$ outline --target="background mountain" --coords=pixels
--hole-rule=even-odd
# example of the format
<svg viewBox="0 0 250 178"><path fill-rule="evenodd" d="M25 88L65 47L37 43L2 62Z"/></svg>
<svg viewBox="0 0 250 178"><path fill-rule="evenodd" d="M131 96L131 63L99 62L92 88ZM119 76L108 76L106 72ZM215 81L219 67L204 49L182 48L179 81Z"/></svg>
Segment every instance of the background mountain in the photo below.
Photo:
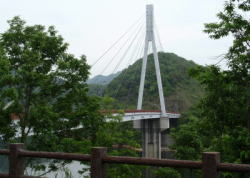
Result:
<svg viewBox="0 0 250 178"><path fill-rule="evenodd" d="M110 82L122 72L116 72L118 73L108 75L106 76L102 75L98 75L88 80L87 79L87 83L89 88L89 95L103 96L104 94L105 89Z"/></svg>
<svg viewBox="0 0 250 178"><path fill-rule="evenodd" d="M159 55L160 68L161 70L163 87L166 105L168 111L182 112L185 111L193 105L196 104L203 93L202 89L198 82L194 79L190 77L188 73L189 69L199 66L192 61L189 61L172 53L166 53L160 52ZM90 93L103 96L103 95L110 96L117 99L117 103L115 107L125 109L134 109L136 108L142 63L142 59L139 59L132 65L125 69L114 78L109 84L104 87L97 84L90 86ZM160 109L156 76L154 63L152 53L148 57L147 70L146 74L145 83L143 103L143 109ZM107 78L111 78L115 75L113 75Z"/></svg>
<svg viewBox="0 0 250 178"><path fill-rule="evenodd" d="M102 75L98 75L88 80L87 79L87 84L92 84L105 85L109 84L114 78L118 76L121 72L117 72L117 73L106 76Z"/></svg>

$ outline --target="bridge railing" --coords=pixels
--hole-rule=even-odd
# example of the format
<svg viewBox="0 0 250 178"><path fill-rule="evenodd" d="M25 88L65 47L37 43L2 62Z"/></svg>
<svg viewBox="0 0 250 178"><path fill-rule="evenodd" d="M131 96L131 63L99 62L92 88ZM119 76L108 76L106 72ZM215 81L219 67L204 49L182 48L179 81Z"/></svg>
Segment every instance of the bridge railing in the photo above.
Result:
<svg viewBox="0 0 250 178"><path fill-rule="evenodd" d="M0 177L9 177L14 178L33 177L31 176L24 176L24 161L25 157L44 158L67 160L85 161L90 162L90 170L91 178L106 178L106 164L124 164L141 165L161 167L184 168L197 169L201 169L203 178L219 178L219 171L236 172L250 172L250 164L240 164L224 163L220 163L220 153L216 152L204 152L202 155L202 161L172 160L174 159L161 159L141 158L133 157L115 156L111 156L107 155L107 149L102 147L96 147L92 148L91 154L76 154L72 153L50 152L45 152L29 151L25 150L23 144L10 144L8 149L4 149L0 150L0 155L9 155L9 174L0 174Z"/></svg>

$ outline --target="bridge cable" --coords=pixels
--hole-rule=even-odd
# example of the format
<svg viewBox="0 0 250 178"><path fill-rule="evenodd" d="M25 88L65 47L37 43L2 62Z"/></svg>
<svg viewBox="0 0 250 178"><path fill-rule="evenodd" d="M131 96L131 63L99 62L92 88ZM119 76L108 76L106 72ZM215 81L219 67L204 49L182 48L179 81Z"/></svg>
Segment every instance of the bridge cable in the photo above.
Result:
<svg viewBox="0 0 250 178"><path fill-rule="evenodd" d="M120 65L123 60L130 49L138 35L141 30L143 26L141 26L137 33L135 35L128 47L121 58L118 62L113 71L112 74L114 74Z"/></svg>
<svg viewBox="0 0 250 178"><path fill-rule="evenodd" d="M160 45L160 47L162 51L163 53L164 51L164 50L161 40L157 26L156 22L154 20L156 34L157 37Z"/></svg>
<svg viewBox="0 0 250 178"><path fill-rule="evenodd" d="M131 29L133 29L134 26L141 20L144 15L144 13L140 18L136 20L136 22L131 25L125 32L125 33L122 34L118 39L119 40L116 40L103 54L90 66L92 67L96 65L110 50L125 36Z"/></svg>
<svg viewBox="0 0 250 178"><path fill-rule="evenodd" d="M134 33L132 33L130 37L126 40L118 50L113 56L109 62L108 64L107 62L107 64L104 68L101 73L101 75L104 74L104 73L106 70L118 55L121 51L123 48L124 50L124 46L128 44L129 40L133 37ZM135 33L138 29L138 27L140 28L140 26L139 26L135 29L134 31ZM142 24L138 24L140 25Z"/></svg>
<svg viewBox="0 0 250 178"><path fill-rule="evenodd" d="M139 49L136 56L135 61L133 61L133 63L137 61L138 60L143 57L142 54L143 54L144 46L143 44L145 43L145 37L144 39L145 35L146 34L142 34L142 38L141 36L142 39L140 44L138 48Z"/></svg>
<svg viewBox="0 0 250 178"><path fill-rule="evenodd" d="M140 45L138 49L139 49L135 58L135 61L131 62L134 63L141 58L142 61L142 57L144 49L144 45L143 45L145 42L145 40L141 40L141 41ZM132 88L132 87L131 83L129 86L128 84L128 88L127 99L129 95ZM145 35L144 33L143 38ZM140 76L140 71L139 74Z"/></svg>
<svg viewBox="0 0 250 178"><path fill-rule="evenodd" d="M128 71L128 68L130 64L133 64L137 59L140 54L141 50L142 45L143 47L143 42L144 42L143 38L145 35L144 33L140 33L143 34L139 37L137 42L135 46L138 46L138 48L134 48L134 49L131 55L126 67L123 71L125 71L122 74L120 84L117 90L116 90L114 98L116 98L119 91L122 86L122 84L125 82L123 82ZM128 91L129 91L131 87L129 84L128 87ZM135 57L135 61L134 60Z"/></svg>
<svg viewBox="0 0 250 178"><path fill-rule="evenodd" d="M134 63L138 60L142 60L144 52L144 45L143 45L145 42L145 38L144 40L145 35L145 31L143 34L142 32L142 38L143 38L139 48L137 49L139 49L137 55L137 56L134 62L132 63ZM131 88L131 84L130 86L129 84L127 97L128 97L129 92L130 93L132 86ZM139 74L140 76L140 71ZM138 92L137 90L136 92Z"/></svg>
<svg viewBox="0 0 250 178"><path fill-rule="evenodd" d="M139 48L138 54L134 62L134 63L138 60L142 60L143 59L144 49L144 45L143 44L145 43L145 39L143 39L140 47ZM128 93L130 93L131 87L131 85L128 90ZM145 37L145 34L144 35ZM140 77L140 74L139 75ZM128 95L127 96L128 98Z"/></svg>

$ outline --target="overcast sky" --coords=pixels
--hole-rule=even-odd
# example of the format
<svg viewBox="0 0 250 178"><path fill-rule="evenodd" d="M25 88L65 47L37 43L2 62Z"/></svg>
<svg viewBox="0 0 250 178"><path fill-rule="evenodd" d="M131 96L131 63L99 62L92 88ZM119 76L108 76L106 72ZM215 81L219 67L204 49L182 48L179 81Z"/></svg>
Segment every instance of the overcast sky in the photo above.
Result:
<svg viewBox="0 0 250 178"><path fill-rule="evenodd" d="M213 64L219 61L218 56L225 53L230 45L231 39L227 38L223 40L213 40L209 39L207 34L203 33L204 23L213 22L217 21L216 14L223 8L224 0L156 0L149 1L142 0L39 0L0 0L0 32L4 31L9 27L6 21L17 15L26 20L29 25L40 24L48 26L53 24L59 32L70 45L69 52L77 56L86 55L89 64L93 64L103 52L125 32L128 27L132 24L141 16L145 13L145 5L153 2L155 11L155 18L163 47L166 52L172 52L187 59L192 60L199 64ZM94 75L99 74L101 70L101 65L93 71Z"/></svg>

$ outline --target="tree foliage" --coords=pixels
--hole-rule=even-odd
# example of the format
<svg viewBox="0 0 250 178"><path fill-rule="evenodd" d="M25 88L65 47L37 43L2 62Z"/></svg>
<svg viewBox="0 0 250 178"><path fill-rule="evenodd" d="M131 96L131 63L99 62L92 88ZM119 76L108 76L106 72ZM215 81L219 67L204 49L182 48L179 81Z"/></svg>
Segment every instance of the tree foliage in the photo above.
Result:
<svg viewBox="0 0 250 178"><path fill-rule="evenodd" d="M250 53L249 51L250 45L250 27L249 18L250 4L249 0L229 0L225 2L224 11L217 14L218 18L219 18L219 22L215 23L211 23L205 24L205 32L209 34L212 39L220 39L229 35L233 37L233 42L228 52L225 57L228 62L228 66L235 74L241 76L236 80L240 80L237 82L241 82L243 78L241 77L247 77L249 81L249 75L250 61L249 57Z"/></svg>
<svg viewBox="0 0 250 178"><path fill-rule="evenodd" d="M192 155L192 159L199 159L201 151L217 151L221 152L222 161L227 162L245 163L250 164L250 122L249 118L250 112L250 40L250 21L246 14L249 14L250 8L250 0L228 0L225 4L224 10L218 14L219 22L213 23L205 24L205 31L213 39L219 39L228 36L233 36L233 42L224 59L227 60L228 70L222 70L219 66L213 65L205 67L199 67L190 71L192 76L199 80L205 90L205 94L197 108L199 112L198 120L190 120L179 128L174 135L176 139L176 145L174 146L177 150L177 156L180 158L185 158L185 154L196 153ZM237 175L225 174L224 177L248 177L245 175ZM189 140L189 144L185 144L181 139ZM195 143L191 146L190 143Z"/></svg>
<svg viewBox="0 0 250 178"><path fill-rule="evenodd" d="M40 145L39 149L43 149L58 150L58 146L63 138L71 138L73 133L72 128L76 127L80 124L84 125L84 133L88 133L89 139L94 143L98 128L103 121L101 115L98 111L99 105L96 99L87 96L87 86L85 82L88 77L88 72L89 66L87 65L85 56L77 58L67 52L68 45L52 26L47 29L42 25L27 26L23 20L16 16L12 20L8 21L10 28L1 34L0 41L1 51L0 64L0 99L0 110L1 134L2 138L6 141L16 140L28 144L28 135L33 134L32 145L35 146ZM20 119L20 122L13 124L13 117Z"/></svg>
<svg viewBox="0 0 250 178"><path fill-rule="evenodd" d="M90 148L94 146L105 146L111 148L116 144L128 144L135 147L138 146L132 126L128 124L122 124L119 117L112 117L111 113L102 113L101 109L110 109L109 106L113 99L88 96L88 87L86 83L89 72L89 67L86 62L86 58L84 55L78 58L67 52L68 45L58 33L53 26L46 28L41 25L28 26L20 17L15 17L9 21L9 29L1 34L0 39L0 137L0 141L5 143L12 142L20 142L24 143L28 149L37 150L56 151L86 153L90 153ZM118 155L137 155L135 152L128 149L112 151L111 154ZM122 170L133 172L131 167L122 167ZM51 170L57 170L55 162L50 165ZM45 169L45 166L35 164L37 169ZM121 174L118 169L114 174ZM15 117L18 121L12 121Z"/></svg>

